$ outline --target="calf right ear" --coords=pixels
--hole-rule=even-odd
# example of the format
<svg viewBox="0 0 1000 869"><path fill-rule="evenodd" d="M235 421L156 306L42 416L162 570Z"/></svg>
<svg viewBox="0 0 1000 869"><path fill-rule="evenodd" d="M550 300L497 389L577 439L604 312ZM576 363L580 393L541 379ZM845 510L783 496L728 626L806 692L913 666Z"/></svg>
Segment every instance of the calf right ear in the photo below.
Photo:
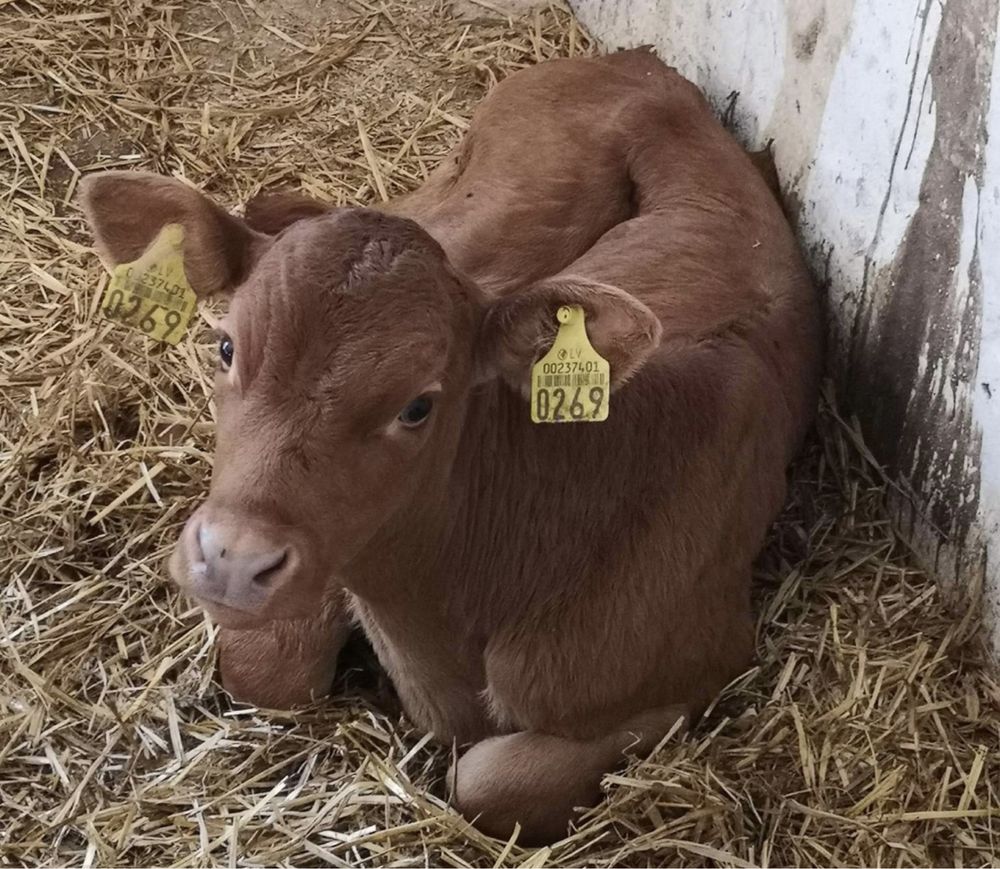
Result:
<svg viewBox="0 0 1000 869"><path fill-rule="evenodd" d="M243 281L268 241L267 237L255 232L240 219L230 214L201 193L178 180L145 172L109 171L87 176L81 183L81 204L102 256L113 265L135 261L144 253L166 224L177 223L184 227L183 255L185 271L192 288L198 296L230 292Z"/></svg>
<svg viewBox="0 0 1000 869"><path fill-rule="evenodd" d="M293 191L278 191L269 193L258 193L245 204L245 220L252 229L268 235L276 235L299 220L322 215L332 210L335 207Z"/></svg>
<svg viewBox="0 0 1000 869"><path fill-rule="evenodd" d="M585 310L587 335L593 347L610 365L612 390L619 387L638 371L659 344L662 332L661 324L653 312L635 297L619 288L585 278L558 276L544 280L532 287L500 298L489 305L483 322L477 379L498 375L526 397L530 394L531 367L552 347L558 328L556 313L562 305L579 305Z"/></svg>

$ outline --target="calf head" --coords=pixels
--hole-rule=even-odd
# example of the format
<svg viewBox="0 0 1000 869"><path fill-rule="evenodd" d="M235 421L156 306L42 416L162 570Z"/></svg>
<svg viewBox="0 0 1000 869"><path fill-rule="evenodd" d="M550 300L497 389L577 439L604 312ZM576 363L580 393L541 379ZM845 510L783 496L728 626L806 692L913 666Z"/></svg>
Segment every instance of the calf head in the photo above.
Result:
<svg viewBox="0 0 1000 869"><path fill-rule="evenodd" d="M188 521L171 558L172 578L226 627L251 627L272 619L314 616L334 589L349 584L351 564L379 534L430 509L446 489L472 391L498 379L526 391L531 365L552 342L558 305L577 302L586 308L591 341L612 364L613 386L635 371L659 340L659 323L646 307L619 289L580 280L554 279L499 300L486 299L473 282L454 272L440 246L413 221L359 208L310 210L275 235L261 233L181 182L144 173L108 172L85 179L81 200L103 255L114 263L136 260L167 222L184 226L184 261L188 279L198 296L224 292L232 298L219 328L216 381L217 443L210 494Z"/></svg>

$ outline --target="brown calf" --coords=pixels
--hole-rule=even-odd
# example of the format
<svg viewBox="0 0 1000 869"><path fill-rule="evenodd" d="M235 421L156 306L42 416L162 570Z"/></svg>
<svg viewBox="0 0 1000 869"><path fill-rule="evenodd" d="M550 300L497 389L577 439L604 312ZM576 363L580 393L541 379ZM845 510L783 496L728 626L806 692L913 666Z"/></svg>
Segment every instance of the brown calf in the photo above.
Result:
<svg viewBox="0 0 1000 869"><path fill-rule="evenodd" d="M558 274L521 285L512 280L525 254L463 245L460 221L429 212L422 227L403 217L345 208L295 221L275 239L253 232L185 187L143 176L99 176L86 189L87 212L104 249L115 262L135 258L165 221L185 222L189 277L199 293L235 288L218 382L218 447L211 494L187 525L172 562L173 575L225 626L255 626L270 618L313 618L341 585L412 718L442 740L473 744L450 775L457 805L485 831L506 836L518 821L528 842L562 836L575 807L597 799L601 775L623 761L623 750L647 751L680 716L692 717L750 660L750 565L785 494L785 472L812 414L821 351L817 300L788 225L760 173L717 122L695 88L644 52L598 60L557 61L519 74L505 87L573 80L572 94L600 133L592 137L626 181L633 217L620 223L621 199L591 247L599 223L522 225L498 212L506 240L529 250L533 232L547 239L536 255L577 248ZM562 304L583 306L590 340L612 367L611 416L602 424L532 425L525 397L532 365L551 345ZM509 139L489 146L514 151L520 134L538 127L517 121ZM622 98L595 115L589 102L615 88ZM500 184L491 193L504 209L519 207ZM573 173L553 159L545 171Z"/></svg>
<svg viewBox="0 0 1000 869"><path fill-rule="evenodd" d="M489 292L509 290L554 273L585 251L606 229L630 217L632 187L626 171L625 156L633 130L615 124L614 114L642 98L642 91L657 85L619 76L614 69L632 70L645 63L644 52L629 52L574 64L544 64L526 75L516 75L493 90L476 112L466 137L419 189L382 207L386 211L415 219L442 245L451 263ZM223 684L237 699L278 708L305 702L328 691L350 620L338 588L328 588L320 614L306 620L274 619L261 629L222 628L219 636ZM193 209L223 226L234 223L184 188L162 178L135 173L105 173L85 180L84 206L110 259L117 261L148 242L165 220ZM247 203L245 224L258 233L274 237L297 221L327 214L331 206L293 194L266 194ZM125 230L110 221L133 222L133 208L153 206L159 211ZM325 257L321 247L305 256Z"/></svg>

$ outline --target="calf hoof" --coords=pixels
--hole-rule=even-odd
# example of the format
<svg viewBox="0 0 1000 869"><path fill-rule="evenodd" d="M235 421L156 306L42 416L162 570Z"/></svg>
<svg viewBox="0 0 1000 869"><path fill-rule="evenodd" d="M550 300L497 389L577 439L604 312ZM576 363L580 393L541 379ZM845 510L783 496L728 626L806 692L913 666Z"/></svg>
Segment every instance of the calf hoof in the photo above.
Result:
<svg viewBox="0 0 1000 869"><path fill-rule="evenodd" d="M509 839L518 823L522 829L518 841L524 845L546 845L565 837L578 808L592 807L601 797L601 781L604 774L625 765L626 753L644 755L653 749L661 737L679 722L691 717L686 705L673 705L645 711L627 720L604 736L588 740L578 740L530 732L523 732L487 739L472 746L449 773L449 782L456 807L482 831L497 838Z"/></svg>
<svg viewBox="0 0 1000 869"><path fill-rule="evenodd" d="M547 845L565 837L579 807L595 805L601 795L600 784L606 765L605 758L595 757L590 744L526 732L491 738L478 743L466 752L448 774L455 807L483 833L501 839L510 839L516 824L520 825L519 844L530 846Z"/></svg>

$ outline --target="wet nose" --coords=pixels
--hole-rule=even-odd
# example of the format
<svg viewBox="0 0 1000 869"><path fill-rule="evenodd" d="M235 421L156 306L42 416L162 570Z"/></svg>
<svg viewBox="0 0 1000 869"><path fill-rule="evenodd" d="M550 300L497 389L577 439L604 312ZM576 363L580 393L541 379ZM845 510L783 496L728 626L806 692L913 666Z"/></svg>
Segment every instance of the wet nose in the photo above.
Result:
<svg viewBox="0 0 1000 869"><path fill-rule="evenodd" d="M294 552L291 546L278 544L259 533L239 525L203 520L188 538L191 589L195 596L211 602L250 612L261 609L277 588L291 576Z"/></svg>

